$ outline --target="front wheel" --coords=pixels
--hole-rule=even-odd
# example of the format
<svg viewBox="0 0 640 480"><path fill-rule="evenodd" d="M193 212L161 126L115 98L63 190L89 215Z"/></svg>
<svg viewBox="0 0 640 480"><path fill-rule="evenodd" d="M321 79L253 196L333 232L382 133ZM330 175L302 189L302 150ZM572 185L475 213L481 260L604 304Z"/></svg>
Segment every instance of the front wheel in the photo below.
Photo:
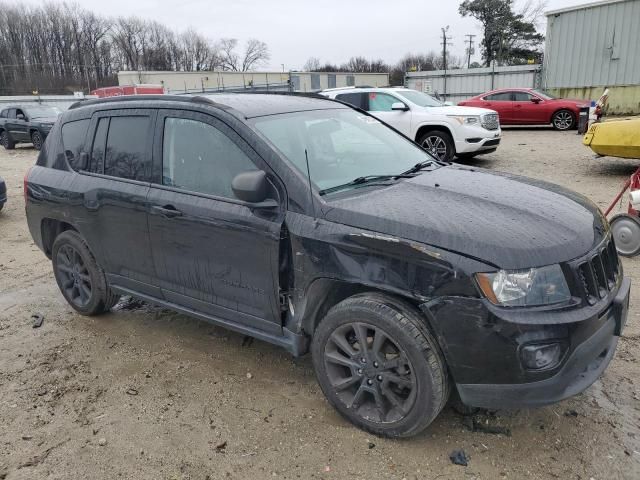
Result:
<svg viewBox="0 0 640 480"><path fill-rule="evenodd" d="M448 133L438 130L433 130L421 135L416 142L438 160L446 162L451 162L455 154L455 149L453 140Z"/></svg>
<svg viewBox="0 0 640 480"><path fill-rule="evenodd" d="M553 115L552 122L554 128L561 131L565 130L569 130L573 128L575 124L575 119L573 113L568 110L560 110Z"/></svg>
<svg viewBox="0 0 640 480"><path fill-rule="evenodd" d="M341 414L358 427L377 435L388 437L410 437L420 432L432 422L445 405L449 394L449 383L445 361L423 318L412 307L392 298L376 294L362 294L344 300L331 309L315 331L312 346L313 363L320 386L328 400Z"/></svg>
<svg viewBox="0 0 640 480"><path fill-rule="evenodd" d="M43 142L42 137L42 136L38 131L34 131L31 136L32 142L33 145L36 150L41 150Z"/></svg>
<svg viewBox="0 0 640 480"><path fill-rule="evenodd" d="M63 295L67 301L75 310L84 315L96 315L108 311L117 303L119 296L113 293L109 287L104 272L96 262L83 238L76 231L68 230L59 235L54 242L52 250L52 261L55 279Z"/></svg>

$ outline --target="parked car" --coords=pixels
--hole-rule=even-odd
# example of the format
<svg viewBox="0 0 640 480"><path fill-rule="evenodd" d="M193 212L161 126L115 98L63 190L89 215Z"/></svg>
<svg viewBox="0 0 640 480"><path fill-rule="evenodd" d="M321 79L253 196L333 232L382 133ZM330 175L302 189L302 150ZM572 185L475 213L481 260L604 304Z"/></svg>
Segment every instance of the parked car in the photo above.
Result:
<svg viewBox="0 0 640 480"><path fill-rule="evenodd" d="M501 89L488 92L458 103L458 105L476 107L491 108L499 113L501 125L545 125L552 124L557 130L568 130L576 127L580 109L586 102L582 100L576 100L556 98L546 92L529 88L520 89Z"/></svg>
<svg viewBox="0 0 640 480"><path fill-rule="evenodd" d="M66 301L83 316L107 312L123 293L282 346L297 356L311 351L317 379L329 402L351 422L375 434L394 437L411 436L426 428L442 409L453 389L465 405L493 408L512 408L553 403L584 390L601 375L613 356L627 316L630 282L623 275L607 223L595 204L579 194L541 181L436 161L423 149L370 115L336 101L292 95L225 94L206 97L150 96L85 101L64 113L25 180L27 222L34 241L52 261L55 278Z"/></svg>
<svg viewBox="0 0 640 480"><path fill-rule="evenodd" d="M453 106L449 106L424 93L400 87L388 88L369 88L353 88L332 89L319 92L324 96L342 101L368 112L391 126L423 147L439 160L450 161L456 156L461 159L474 157L479 154L490 153L496 150L501 138L499 119L495 111L485 109Z"/></svg>
<svg viewBox="0 0 640 480"><path fill-rule="evenodd" d="M17 143L32 143L35 149L40 150L43 145L45 140L61 111L56 107L35 104L33 105L18 105L3 107L0 111L0 143L6 149L13 149Z"/></svg>
<svg viewBox="0 0 640 480"><path fill-rule="evenodd" d="M0 211L2 210L7 200L6 185L4 180L0 177Z"/></svg>

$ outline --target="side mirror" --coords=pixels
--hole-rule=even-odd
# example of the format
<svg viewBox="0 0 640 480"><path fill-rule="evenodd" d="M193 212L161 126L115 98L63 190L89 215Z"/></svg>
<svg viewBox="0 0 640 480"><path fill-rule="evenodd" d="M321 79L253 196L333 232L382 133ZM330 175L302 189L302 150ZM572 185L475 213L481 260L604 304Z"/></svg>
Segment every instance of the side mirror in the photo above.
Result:
<svg viewBox="0 0 640 480"><path fill-rule="evenodd" d="M16 118L19 120L25 120L25 116L22 114L17 114Z"/></svg>
<svg viewBox="0 0 640 480"><path fill-rule="evenodd" d="M260 170L255 170L253 171L243 172L237 175L232 181L232 191L238 199L250 203L257 203L264 202L267 198L269 190L269 184L265 172Z"/></svg>
<svg viewBox="0 0 640 480"><path fill-rule="evenodd" d="M534 104L539 104L541 101L541 99L537 97L531 97L531 102L536 103Z"/></svg>
<svg viewBox="0 0 640 480"><path fill-rule="evenodd" d="M391 109L393 111L408 111L409 109L409 107L405 104L402 102L394 102L393 104L392 102Z"/></svg>
<svg viewBox="0 0 640 480"><path fill-rule="evenodd" d="M79 170L86 170L88 167L88 153L86 152L81 152L78 159L77 168ZM67 155L69 159L69 153L71 154L71 158L73 158L73 153L68 150L65 152Z"/></svg>

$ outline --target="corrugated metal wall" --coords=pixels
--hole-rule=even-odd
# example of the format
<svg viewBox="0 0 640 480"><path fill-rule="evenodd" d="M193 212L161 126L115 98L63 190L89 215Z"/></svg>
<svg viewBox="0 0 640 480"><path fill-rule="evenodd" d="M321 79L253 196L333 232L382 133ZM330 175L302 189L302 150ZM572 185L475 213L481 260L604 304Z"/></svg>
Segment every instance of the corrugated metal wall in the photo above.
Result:
<svg viewBox="0 0 640 480"><path fill-rule="evenodd" d="M607 2L569 11L550 12L547 16L547 27L543 77L546 88L586 87L599 86L631 85L640 83L640 0L608 1Z"/></svg>
<svg viewBox="0 0 640 480"><path fill-rule="evenodd" d="M540 87L541 65L525 65L521 66L509 66L503 67L448 70L445 75L445 71L406 72L405 85L409 88L432 94L437 94L449 101L456 103L487 91L500 88L525 88Z"/></svg>

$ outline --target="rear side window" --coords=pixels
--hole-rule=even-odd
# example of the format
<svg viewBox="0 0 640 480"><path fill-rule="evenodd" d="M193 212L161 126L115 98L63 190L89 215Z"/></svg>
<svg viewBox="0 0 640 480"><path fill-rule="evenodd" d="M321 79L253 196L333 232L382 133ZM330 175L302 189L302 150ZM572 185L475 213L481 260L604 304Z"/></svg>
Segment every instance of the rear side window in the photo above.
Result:
<svg viewBox="0 0 640 480"><path fill-rule="evenodd" d="M368 97L366 93L347 93L336 95L336 99L350 104L354 106L363 110L368 110Z"/></svg>
<svg viewBox="0 0 640 480"><path fill-rule="evenodd" d="M150 157L147 152L148 138L150 131L150 118L146 116L115 116L110 119L107 137L106 148L104 158L104 174L116 177L133 180L146 181L150 180L151 166Z"/></svg>
<svg viewBox="0 0 640 480"><path fill-rule="evenodd" d="M484 100L489 101L511 101L512 99L512 93L510 92L501 92L484 97Z"/></svg>
<svg viewBox="0 0 640 480"><path fill-rule="evenodd" d="M213 126L203 122L189 119L171 118L166 118L164 127L163 144L163 184L191 191L229 198L236 198L231 187L233 178L240 173L257 169L251 159L229 138L222 132Z"/></svg>
<svg viewBox="0 0 640 480"><path fill-rule="evenodd" d="M7 118L8 116L8 109L7 111L6 109L1 112L0 113L0 118Z"/></svg>
<svg viewBox="0 0 640 480"><path fill-rule="evenodd" d="M85 119L69 122L64 124L61 130L63 147L65 156L69 164L74 170L78 170L78 161L83 147L86 134L90 121L89 119Z"/></svg>
<svg viewBox="0 0 640 480"><path fill-rule="evenodd" d="M9 109L8 118L13 119L17 118L16 117L16 109Z"/></svg>

